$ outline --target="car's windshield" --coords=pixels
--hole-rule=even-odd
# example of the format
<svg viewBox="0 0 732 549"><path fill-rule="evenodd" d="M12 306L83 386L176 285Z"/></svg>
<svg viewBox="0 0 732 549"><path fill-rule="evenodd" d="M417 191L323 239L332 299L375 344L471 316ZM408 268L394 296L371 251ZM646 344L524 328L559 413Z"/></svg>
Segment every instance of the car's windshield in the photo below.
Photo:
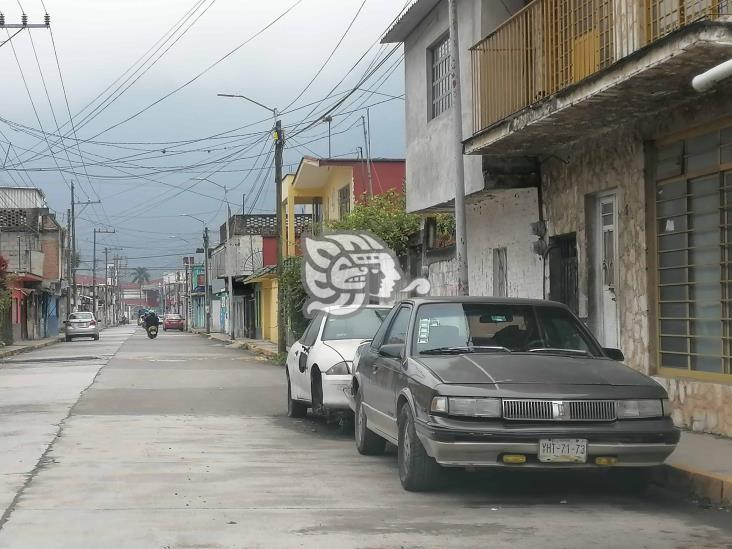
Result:
<svg viewBox="0 0 732 549"><path fill-rule="evenodd" d="M368 339L372 338L380 326L383 320L389 313L390 309L386 308L364 308L353 314L346 316L338 316L333 314L329 314L325 322L325 326L323 330L322 340Z"/></svg>
<svg viewBox="0 0 732 549"><path fill-rule="evenodd" d="M417 352L429 352L436 349L443 349L447 352L457 347L480 352L482 347L488 347L485 352L495 352L495 348L504 348L513 352L540 352L553 353L566 351L570 354L600 356L600 349L583 331L577 320L565 310L557 307L480 303L441 303L422 305L418 310L414 333L414 345Z"/></svg>
<svg viewBox="0 0 732 549"><path fill-rule="evenodd" d="M89 320L93 319L93 317L92 313L88 312L79 312L75 313L71 313L68 318L71 320Z"/></svg>

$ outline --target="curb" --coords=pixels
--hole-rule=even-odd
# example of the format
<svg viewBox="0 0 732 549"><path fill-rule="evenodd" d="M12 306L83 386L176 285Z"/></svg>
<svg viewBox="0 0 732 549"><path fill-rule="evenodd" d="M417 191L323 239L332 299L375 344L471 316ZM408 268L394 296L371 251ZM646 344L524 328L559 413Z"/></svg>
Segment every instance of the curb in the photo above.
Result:
<svg viewBox="0 0 732 549"><path fill-rule="evenodd" d="M61 342L63 338L59 337L58 339L54 340L50 340L37 345L30 345L20 348L7 351L0 351L0 359L8 358L20 354L32 351L50 346Z"/></svg>
<svg viewBox="0 0 732 549"><path fill-rule="evenodd" d="M732 506L732 477L713 473L682 464L670 465L666 464L659 468L654 474L653 481L665 488L689 496L701 498L715 505Z"/></svg>
<svg viewBox="0 0 732 549"><path fill-rule="evenodd" d="M230 346L249 351L271 360L276 358L278 353L259 346L255 344L238 341L223 340L201 331L195 331L194 333L210 340L214 340L226 343Z"/></svg>

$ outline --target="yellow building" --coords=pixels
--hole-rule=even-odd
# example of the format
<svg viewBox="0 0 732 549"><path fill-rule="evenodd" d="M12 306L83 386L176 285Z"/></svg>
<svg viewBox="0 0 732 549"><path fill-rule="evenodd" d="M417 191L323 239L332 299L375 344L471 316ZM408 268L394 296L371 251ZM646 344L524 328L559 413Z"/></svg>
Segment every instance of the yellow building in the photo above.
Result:
<svg viewBox="0 0 732 549"><path fill-rule="evenodd" d="M307 205L312 217L312 230L317 232L325 221L341 219L349 213L363 195L377 195L393 189L403 190L405 171L405 163L403 159L373 159L368 162L357 158L326 159L310 157L303 157L296 172L285 177L282 182L282 234L286 236L286 245L283 250L283 255L287 257L297 254L297 236L295 224L295 207L299 205Z"/></svg>
<svg viewBox="0 0 732 549"><path fill-rule="evenodd" d="M255 335L257 339L263 339L268 340L274 343L278 343L278 316L277 312L278 304L278 283L276 270L276 266L269 266L261 269L244 280L242 283L254 285L255 309Z"/></svg>

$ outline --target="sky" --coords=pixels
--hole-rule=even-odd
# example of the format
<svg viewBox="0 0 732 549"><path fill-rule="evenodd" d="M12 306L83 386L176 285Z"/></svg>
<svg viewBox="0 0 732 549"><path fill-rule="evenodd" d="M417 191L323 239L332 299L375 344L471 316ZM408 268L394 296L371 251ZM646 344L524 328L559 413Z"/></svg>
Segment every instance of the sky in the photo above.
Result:
<svg viewBox="0 0 732 549"><path fill-rule="evenodd" d="M97 235L97 267L103 269L103 247L128 258L128 266L146 266L154 276L179 266L200 244L203 221L211 229L213 245L218 242L218 228L226 219L223 185L233 212L273 213L275 192L271 137L272 113L243 99L217 97L217 93L242 94L279 111L286 130L285 173L294 170L303 155L328 156L328 124L316 122L367 74L371 75L335 110L332 125L332 156L357 156L365 141L360 120L369 105L372 157L404 157L404 84L401 46L379 45L379 38L405 6L402 0L85 0L0 0L0 10L8 23L19 22L23 10L31 23L41 23L47 7L52 29L26 29L0 48L0 185L39 187L45 192L49 206L65 225L70 201L70 182L74 179L78 202L102 202L77 208L77 241L84 270L91 268L93 228L117 231ZM0 30L0 43L4 42L14 31ZM70 110L75 124L68 124Z"/></svg>

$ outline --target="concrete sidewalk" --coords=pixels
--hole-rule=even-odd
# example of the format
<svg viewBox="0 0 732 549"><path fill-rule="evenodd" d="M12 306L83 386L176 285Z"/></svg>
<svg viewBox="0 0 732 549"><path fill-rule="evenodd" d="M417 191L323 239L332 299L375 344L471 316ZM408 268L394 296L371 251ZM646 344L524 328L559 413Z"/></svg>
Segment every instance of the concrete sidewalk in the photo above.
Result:
<svg viewBox="0 0 732 549"><path fill-rule="evenodd" d="M0 359L7 358L19 354L31 351L52 345L63 340L63 335L56 336L37 340L24 340L16 344L0 347Z"/></svg>
<svg viewBox="0 0 732 549"><path fill-rule="evenodd" d="M674 453L668 458L667 463L658 473L655 481L668 489L708 500L710 504L732 506L732 439L706 434L683 432L680 442Z"/></svg>
<svg viewBox="0 0 732 549"><path fill-rule="evenodd" d="M251 351L270 359L275 358L278 354L277 344L271 342L266 340L262 340L242 338L232 341L228 334L214 332L207 334L204 332L197 332L201 335L208 336L210 339L214 339L231 344L243 349Z"/></svg>

